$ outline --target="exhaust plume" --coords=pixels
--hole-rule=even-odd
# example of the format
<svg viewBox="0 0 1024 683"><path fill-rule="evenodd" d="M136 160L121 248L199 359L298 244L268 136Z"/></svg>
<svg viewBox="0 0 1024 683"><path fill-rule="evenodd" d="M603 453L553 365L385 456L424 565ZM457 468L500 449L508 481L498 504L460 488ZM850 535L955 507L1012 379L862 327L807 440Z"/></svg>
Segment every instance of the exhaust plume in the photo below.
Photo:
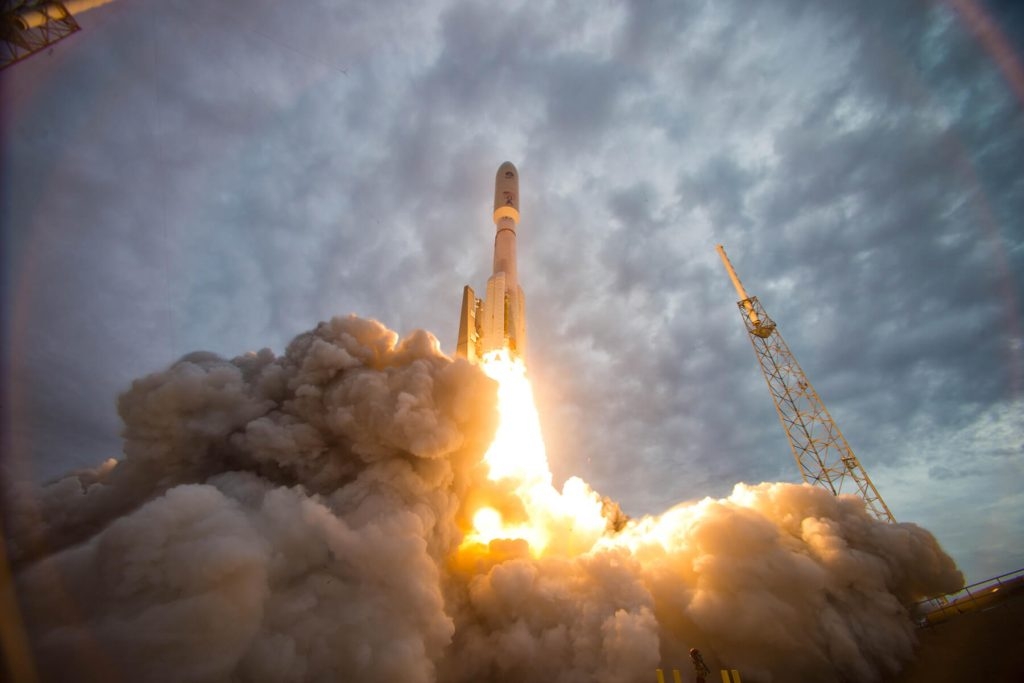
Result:
<svg viewBox="0 0 1024 683"><path fill-rule="evenodd" d="M41 488L10 484L5 517L20 603L43 680L238 681L623 681L652 680L657 666L686 668L688 648L699 647L711 668L738 668L746 681L875 681L899 668L912 654L915 632L906 607L918 598L958 589L963 577L929 532L911 523L885 524L872 519L856 497L833 497L820 488L776 483L737 485L729 497L681 504L659 515L627 521L617 506L574 477L557 493L543 477L529 500L509 478L491 478L485 457L498 429L498 385L479 368L443 355L434 337L420 330L403 339L373 320L335 318L296 338L279 358L267 349L228 360L206 353L189 354L167 369L136 381L117 403L124 425L124 457ZM546 524L543 549L518 536L481 538L479 526L492 516L512 524ZM558 503L543 515L535 509L549 499Z"/></svg>

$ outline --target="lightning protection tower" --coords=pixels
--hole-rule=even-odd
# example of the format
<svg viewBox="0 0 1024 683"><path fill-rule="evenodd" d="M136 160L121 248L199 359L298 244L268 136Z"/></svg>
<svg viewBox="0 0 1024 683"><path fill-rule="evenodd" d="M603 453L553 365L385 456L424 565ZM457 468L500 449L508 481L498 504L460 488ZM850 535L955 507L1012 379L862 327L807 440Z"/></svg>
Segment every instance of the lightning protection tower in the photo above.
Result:
<svg viewBox="0 0 1024 683"><path fill-rule="evenodd" d="M756 297L748 297L722 246L718 245L717 250L740 299L738 307L779 417L804 481L825 488L834 494L855 493L863 499L869 512L881 521L896 522L893 516L780 334Z"/></svg>

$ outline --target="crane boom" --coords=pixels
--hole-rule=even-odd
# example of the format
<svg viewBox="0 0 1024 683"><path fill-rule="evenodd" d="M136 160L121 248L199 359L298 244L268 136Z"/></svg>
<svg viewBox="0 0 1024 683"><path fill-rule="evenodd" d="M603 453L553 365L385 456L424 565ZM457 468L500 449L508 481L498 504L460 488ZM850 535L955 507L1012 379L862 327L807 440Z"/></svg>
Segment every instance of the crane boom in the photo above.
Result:
<svg viewBox="0 0 1024 683"><path fill-rule="evenodd" d="M752 333L764 338L768 337L774 328L774 323L769 327L760 320L750 298L747 294L726 253L723 245L719 244L716 249L737 292L739 299L738 303L745 312L752 326Z"/></svg>
<svg viewBox="0 0 1024 683"><path fill-rule="evenodd" d="M0 0L0 70L22 60L50 46L80 29L74 17L88 10L107 4L113 0L47 0L32 2L24 0Z"/></svg>
<svg viewBox="0 0 1024 683"><path fill-rule="evenodd" d="M70 16L74 16L93 8L107 4L114 0L69 0L65 2L47 2L26 6L15 12L16 20L22 30L26 30L39 27L49 22L65 19Z"/></svg>

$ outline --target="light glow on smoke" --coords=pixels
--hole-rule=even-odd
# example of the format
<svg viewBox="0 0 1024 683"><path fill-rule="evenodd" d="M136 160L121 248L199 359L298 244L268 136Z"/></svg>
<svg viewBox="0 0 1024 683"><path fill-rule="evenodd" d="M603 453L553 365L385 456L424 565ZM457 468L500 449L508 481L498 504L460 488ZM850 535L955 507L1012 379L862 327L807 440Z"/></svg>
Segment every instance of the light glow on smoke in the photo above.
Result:
<svg viewBox="0 0 1024 683"><path fill-rule="evenodd" d="M752 683L792 680L876 682L912 656L914 627L903 606L961 586L963 578L929 532L909 523L885 524L871 518L856 499L796 484L738 484L730 497L681 503L658 515L626 521L615 505L575 477L554 488L525 367L506 353L489 356L481 369L441 354L435 337L419 330L403 340L379 323L352 317L332 319L297 337L280 357L267 350L227 360L205 352L190 354L163 371L139 379L118 399L125 435L124 457L41 488L12 486L8 492L10 541L29 639L43 681L211 681L400 680L421 683L545 680L623 683L651 678L654 668L687 663L689 647L700 647L710 667L736 668ZM96 650L112 664L98 667L79 654Z"/></svg>

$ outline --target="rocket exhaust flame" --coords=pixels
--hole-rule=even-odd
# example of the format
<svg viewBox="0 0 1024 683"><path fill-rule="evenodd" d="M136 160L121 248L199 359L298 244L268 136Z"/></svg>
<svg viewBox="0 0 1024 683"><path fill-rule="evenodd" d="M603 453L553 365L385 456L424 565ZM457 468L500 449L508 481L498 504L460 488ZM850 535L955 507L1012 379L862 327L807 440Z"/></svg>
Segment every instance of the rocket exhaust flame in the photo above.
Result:
<svg viewBox="0 0 1024 683"><path fill-rule="evenodd" d="M492 507L483 507L473 516L473 528L466 538L465 545L486 544L494 540L525 540L534 556L549 552L565 552L569 547L577 551L591 547L605 530L607 523L603 516L601 498L576 477L570 478L560 493L553 487L538 415L523 360L504 349L486 354L480 363L484 373L498 383L499 424L493 440L484 457L490 480L509 482L526 515L525 521L506 525L500 513Z"/></svg>
<svg viewBox="0 0 1024 683"><path fill-rule="evenodd" d="M481 366L487 376L498 382L498 407L500 420L495 439L485 455L485 461L490 469L490 477L496 480L512 478L526 485L543 484L550 485L551 481L544 443L541 435L539 417L533 400L532 389L527 378L525 365L521 358L514 358L507 349L489 352L482 360Z"/></svg>

